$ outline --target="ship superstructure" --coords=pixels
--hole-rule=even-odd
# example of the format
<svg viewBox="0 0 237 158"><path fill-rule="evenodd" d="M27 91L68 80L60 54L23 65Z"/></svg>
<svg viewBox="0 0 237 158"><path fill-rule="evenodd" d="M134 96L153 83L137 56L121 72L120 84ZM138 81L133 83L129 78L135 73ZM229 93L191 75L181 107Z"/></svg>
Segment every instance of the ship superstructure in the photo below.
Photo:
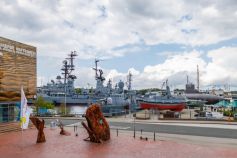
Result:
<svg viewBox="0 0 237 158"><path fill-rule="evenodd" d="M75 69L74 60L77 55L75 51L73 51L68 55L70 56L63 61L63 65L61 69L62 71L62 78L59 74L56 78L56 81L52 80L51 79L51 83L48 83L48 84L38 88L37 92L37 96L41 96L46 100L52 102L56 105L61 104L66 104L64 103L71 105L76 104L80 104L84 105L88 103L89 95L87 90L83 89L82 90L82 94L79 94L75 92L74 82L77 77L72 73Z"/></svg>
<svg viewBox="0 0 237 158"><path fill-rule="evenodd" d="M98 62L101 60L95 59L95 67L93 68L95 71L96 87L94 91L94 93L91 98L92 102L98 102L101 104L102 110L105 113L110 115L118 113L123 113L127 110L135 110L136 106L136 92L131 89L131 85L132 77L131 73L129 73L128 78L128 90L124 90L125 84L121 79L117 84L116 84L114 88L112 88L112 82L110 78L106 86L104 86L105 77L104 79L103 74L103 70L98 68Z"/></svg>

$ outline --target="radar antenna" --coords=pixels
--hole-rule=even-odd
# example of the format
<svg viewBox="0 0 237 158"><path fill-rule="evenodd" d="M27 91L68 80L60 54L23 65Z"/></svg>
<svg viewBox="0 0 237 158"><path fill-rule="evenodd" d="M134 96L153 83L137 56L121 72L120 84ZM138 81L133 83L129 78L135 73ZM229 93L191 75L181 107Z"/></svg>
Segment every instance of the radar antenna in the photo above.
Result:
<svg viewBox="0 0 237 158"><path fill-rule="evenodd" d="M71 74L74 69L75 71L75 64L74 66L73 62L75 58L76 55L77 57L76 51L70 51L72 52L68 55L69 57L70 58L65 58L67 59L63 61L63 66L61 70L63 71L62 73L64 76L64 84L68 83L67 82L67 79L70 78L74 80L75 78L76 80L76 76Z"/></svg>
<svg viewBox="0 0 237 158"><path fill-rule="evenodd" d="M95 70L95 78L96 80L99 79L103 80L101 79L105 80L104 77L102 77L103 72L102 69L98 69L98 62L102 61L104 60L98 59L95 58L95 67L92 69ZM99 70L99 74L98 76L98 72Z"/></svg>

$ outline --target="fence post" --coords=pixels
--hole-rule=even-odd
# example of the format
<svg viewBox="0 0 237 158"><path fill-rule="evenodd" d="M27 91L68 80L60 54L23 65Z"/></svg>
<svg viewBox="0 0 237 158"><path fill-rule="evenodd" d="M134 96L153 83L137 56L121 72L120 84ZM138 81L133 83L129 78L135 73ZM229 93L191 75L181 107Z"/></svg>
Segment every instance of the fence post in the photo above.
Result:
<svg viewBox="0 0 237 158"><path fill-rule="evenodd" d="M155 134L155 130L154 133L154 141L156 140L155 136L156 138Z"/></svg>
<svg viewBox="0 0 237 158"><path fill-rule="evenodd" d="M134 127L134 136L133 136L135 140L135 125Z"/></svg>

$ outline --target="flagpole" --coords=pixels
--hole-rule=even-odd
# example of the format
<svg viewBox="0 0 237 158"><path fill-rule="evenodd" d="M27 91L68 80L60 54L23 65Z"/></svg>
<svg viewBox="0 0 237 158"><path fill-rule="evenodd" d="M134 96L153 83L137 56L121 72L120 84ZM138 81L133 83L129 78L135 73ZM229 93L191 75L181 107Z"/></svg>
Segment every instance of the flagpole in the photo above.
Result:
<svg viewBox="0 0 237 158"><path fill-rule="evenodd" d="M21 141L22 143L21 143L21 151L23 151L24 142L23 142L25 140L23 139L23 128L21 124L21 127L22 129L21 129ZM21 123L22 124L22 123Z"/></svg>
<svg viewBox="0 0 237 158"><path fill-rule="evenodd" d="M24 142L23 138L24 140L23 135L23 130L28 128L30 114L32 113L32 109L29 107L28 107L27 103L27 99L24 92L23 87L22 85L21 90L21 118L20 116L21 128L22 130L21 131L22 147Z"/></svg>
<svg viewBox="0 0 237 158"><path fill-rule="evenodd" d="M21 146L21 151L23 151L23 144L24 146L23 139L23 118L22 120L23 114L23 110L22 99L23 95L22 97L23 93L22 95L23 89L23 85L21 88L21 113L20 117L21 131L21 143L22 141Z"/></svg>

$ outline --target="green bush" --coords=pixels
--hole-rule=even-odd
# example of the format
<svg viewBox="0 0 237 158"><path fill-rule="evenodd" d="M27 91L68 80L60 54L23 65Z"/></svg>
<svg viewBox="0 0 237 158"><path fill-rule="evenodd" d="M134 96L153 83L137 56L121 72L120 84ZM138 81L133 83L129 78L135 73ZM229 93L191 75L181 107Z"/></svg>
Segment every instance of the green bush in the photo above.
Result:
<svg viewBox="0 0 237 158"><path fill-rule="evenodd" d="M43 98L44 97L39 96L35 102L35 106L39 108L54 109L54 107L55 107L53 103L45 101Z"/></svg>
<svg viewBox="0 0 237 158"><path fill-rule="evenodd" d="M234 112L229 110L228 111L224 111L223 114L224 116L228 116L233 117Z"/></svg>

